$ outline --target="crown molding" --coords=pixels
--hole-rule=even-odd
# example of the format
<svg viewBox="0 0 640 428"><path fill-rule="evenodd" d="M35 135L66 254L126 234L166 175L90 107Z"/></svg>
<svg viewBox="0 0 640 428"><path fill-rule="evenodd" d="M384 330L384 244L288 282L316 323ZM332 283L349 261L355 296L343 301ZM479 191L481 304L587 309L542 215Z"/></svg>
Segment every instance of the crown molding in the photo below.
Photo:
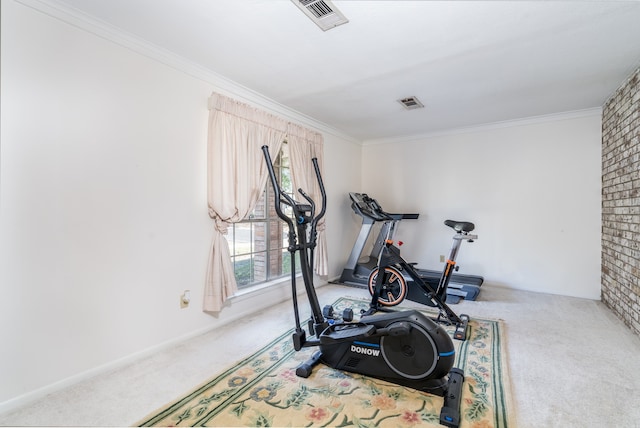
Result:
<svg viewBox="0 0 640 428"><path fill-rule="evenodd" d="M333 135L352 143L360 145L360 141L331 126L281 104L261 94L230 79L170 51L124 31L68 5L54 0L14 0L18 3L75 27L161 63L192 77L205 82L213 86L213 90L222 94L270 111L287 119Z"/></svg>
<svg viewBox="0 0 640 428"><path fill-rule="evenodd" d="M437 137L471 133L529 125L584 117L598 115L602 115L602 107L596 107L594 108L584 109L552 114L536 116L484 124L475 126L463 127L422 134L388 138L366 140L362 142L363 146L371 145L401 143L413 142Z"/></svg>

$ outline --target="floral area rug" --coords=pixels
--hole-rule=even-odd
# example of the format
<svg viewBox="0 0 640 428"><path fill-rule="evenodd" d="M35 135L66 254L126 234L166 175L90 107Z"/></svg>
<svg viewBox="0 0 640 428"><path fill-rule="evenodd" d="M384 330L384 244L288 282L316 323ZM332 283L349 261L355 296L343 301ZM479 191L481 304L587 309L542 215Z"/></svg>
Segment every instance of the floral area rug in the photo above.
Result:
<svg viewBox="0 0 640 428"><path fill-rule="evenodd" d="M305 379L295 376L295 368L310 357L318 349L312 348L294 351L290 330L274 340L268 345L171 403L138 422L136 426L280 427L328 426L333 427L438 427L443 398L361 375L335 370L321 364L315 367L311 376ZM510 386L504 346L504 326L498 321L471 318L466 341L453 340L456 347L456 366L464 370L465 377L462 394L460 427L485 428L504 428L513 426L510 399ZM346 307L353 307L356 314L369 303L360 300L341 298L333 305L338 314Z"/></svg>

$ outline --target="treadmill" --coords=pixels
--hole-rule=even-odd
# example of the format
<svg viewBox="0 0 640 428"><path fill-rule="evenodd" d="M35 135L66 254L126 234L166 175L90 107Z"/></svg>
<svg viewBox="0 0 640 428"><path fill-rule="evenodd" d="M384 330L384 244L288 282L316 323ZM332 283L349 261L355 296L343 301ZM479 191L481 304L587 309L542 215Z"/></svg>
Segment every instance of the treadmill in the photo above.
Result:
<svg viewBox="0 0 640 428"><path fill-rule="evenodd" d="M392 239L398 222L404 219L417 219L420 214L395 214L385 212L377 201L364 193L349 193L352 202L351 206L355 213L362 218L361 229L352 249L350 256L338 282L344 284L361 288L367 288L370 272L377 267L379 255L387 238ZM447 303L458 303L461 299L470 300L476 300L484 280L482 276L459 274L452 274L447 291ZM416 269L420 276L427 282L437 284L442 274L440 271L421 269ZM376 223L382 223L381 227L373 246L372 250L368 256L362 254ZM407 298L411 299L410 292Z"/></svg>

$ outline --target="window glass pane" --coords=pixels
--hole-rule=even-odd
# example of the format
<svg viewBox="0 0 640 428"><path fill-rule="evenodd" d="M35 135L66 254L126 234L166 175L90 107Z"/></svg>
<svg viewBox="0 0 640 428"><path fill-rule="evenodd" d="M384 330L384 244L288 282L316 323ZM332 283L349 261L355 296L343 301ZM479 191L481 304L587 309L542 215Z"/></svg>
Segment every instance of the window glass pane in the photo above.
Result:
<svg viewBox="0 0 640 428"><path fill-rule="evenodd" d="M281 186L284 191L292 196L292 182L291 178L290 169L288 168L282 168L280 171L280 180Z"/></svg>
<svg viewBox="0 0 640 428"><path fill-rule="evenodd" d="M253 281L253 261L251 255L245 255L243 256L239 256L234 258L234 271L237 283L239 287L245 285L251 284Z"/></svg>
<svg viewBox="0 0 640 428"><path fill-rule="evenodd" d="M269 262L270 272L272 277L277 277L282 276L284 272L282 268L283 260L283 256L286 252L287 255L289 253L285 250L277 249L279 250L273 250L269 251Z"/></svg>
<svg viewBox="0 0 640 428"><path fill-rule="evenodd" d="M253 249L252 240L253 242L252 223L235 223L234 232L234 251L231 255L238 255L247 254L252 253Z"/></svg>
<svg viewBox="0 0 640 428"><path fill-rule="evenodd" d="M267 247L267 243L269 239L269 232L267 226L267 222L253 222L252 225L253 231L252 235L253 239L253 252L259 252L266 251Z"/></svg>
<svg viewBox="0 0 640 428"><path fill-rule="evenodd" d="M291 271L291 262L290 253L285 249L280 251L280 259L279 257L280 264L279 268L282 275L290 275ZM296 251L296 258L295 262L296 266L296 272L300 272L300 253Z"/></svg>
<svg viewBox="0 0 640 428"><path fill-rule="evenodd" d="M253 253L253 282L265 282L268 278L268 274L267 263L268 263L266 250L261 252Z"/></svg>
<svg viewBox="0 0 640 428"><path fill-rule="evenodd" d="M283 222L278 220L270 221L270 243L269 248L273 249L288 248L288 229L287 225Z"/></svg>

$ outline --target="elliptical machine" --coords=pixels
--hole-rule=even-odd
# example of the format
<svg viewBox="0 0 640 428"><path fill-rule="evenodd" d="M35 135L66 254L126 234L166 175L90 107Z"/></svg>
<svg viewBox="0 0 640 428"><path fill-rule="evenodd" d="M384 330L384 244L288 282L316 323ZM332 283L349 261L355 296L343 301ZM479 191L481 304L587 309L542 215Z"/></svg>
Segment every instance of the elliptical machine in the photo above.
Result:
<svg viewBox="0 0 640 428"><path fill-rule="evenodd" d="M314 286L312 269L317 236L317 223L324 216L326 209L326 195L317 160L313 157L312 162L322 198L321 211L316 215L316 205L312 198L301 189L297 190L307 203L300 203L282 191L277 181L267 145L262 148L274 192L275 208L278 215L288 226L288 250L291 255L291 278L295 323L293 342L295 351L308 347L319 347L310 359L297 368L296 375L305 378L310 376L315 365L322 362L332 368L362 374L444 397L444 403L440 415L440 423L449 427L458 427L460 418L460 402L464 375L462 370L453 367L455 352L452 340L442 326L415 310L363 315L358 322L331 322L323 315ZM295 252L300 251L301 271L311 310L311 318L308 323L309 338L300 323L296 287ZM281 204L289 205L292 213L291 217L283 212Z"/></svg>

